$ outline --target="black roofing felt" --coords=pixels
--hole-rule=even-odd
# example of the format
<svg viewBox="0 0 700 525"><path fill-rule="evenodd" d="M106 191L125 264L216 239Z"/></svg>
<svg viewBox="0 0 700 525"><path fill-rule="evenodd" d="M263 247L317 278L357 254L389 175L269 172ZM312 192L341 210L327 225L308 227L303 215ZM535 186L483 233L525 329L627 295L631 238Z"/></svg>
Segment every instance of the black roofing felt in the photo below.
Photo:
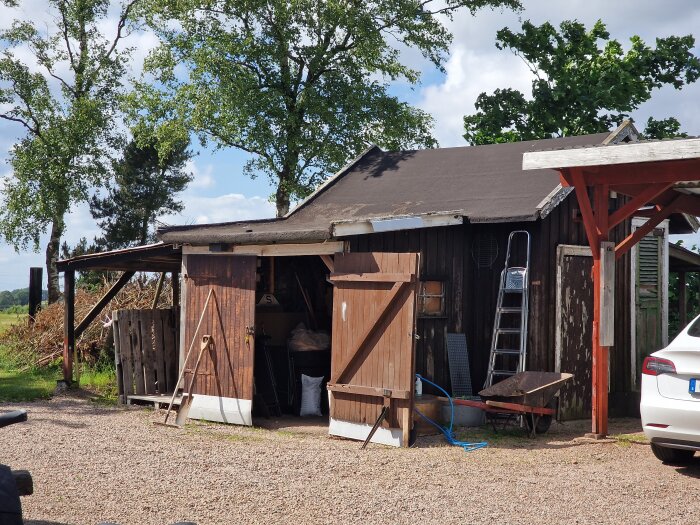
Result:
<svg viewBox="0 0 700 525"><path fill-rule="evenodd" d="M272 242L315 241L330 238L333 223L389 217L437 213L456 213L473 222L532 220L537 218L538 206L559 185L559 174L553 170L537 170L525 172L521 169L523 152L602 144L608 133L594 135L471 147L461 147L392 152L386 152L374 147L342 174L284 219L165 228L159 231L160 238L166 242L201 244L213 242L251 243Z"/></svg>

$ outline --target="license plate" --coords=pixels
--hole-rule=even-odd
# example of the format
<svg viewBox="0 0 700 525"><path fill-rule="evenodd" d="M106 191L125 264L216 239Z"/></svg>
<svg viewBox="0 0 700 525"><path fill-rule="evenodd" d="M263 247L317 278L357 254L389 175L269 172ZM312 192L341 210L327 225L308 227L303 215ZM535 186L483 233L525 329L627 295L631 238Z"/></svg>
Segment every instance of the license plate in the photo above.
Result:
<svg viewBox="0 0 700 525"><path fill-rule="evenodd" d="M700 394L700 379L695 378L691 378L689 382L689 392L692 394Z"/></svg>

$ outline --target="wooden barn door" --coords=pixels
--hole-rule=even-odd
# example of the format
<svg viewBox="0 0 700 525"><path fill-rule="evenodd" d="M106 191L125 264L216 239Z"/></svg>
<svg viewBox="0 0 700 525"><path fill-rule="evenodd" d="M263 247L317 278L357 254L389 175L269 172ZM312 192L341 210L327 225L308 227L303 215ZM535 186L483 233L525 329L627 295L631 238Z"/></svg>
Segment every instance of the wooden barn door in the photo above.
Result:
<svg viewBox="0 0 700 525"><path fill-rule="evenodd" d="M331 381L328 386L330 398L330 419L329 434L338 436L364 440L385 406L389 407L386 418L371 441L398 446L408 446L412 420L413 389L415 380L415 306L418 281L418 253L350 253L335 256L334 271L330 278L335 286L333 296L332 363Z"/></svg>
<svg viewBox="0 0 700 525"><path fill-rule="evenodd" d="M184 354L192 346L190 357L185 364L185 385L189 385L200 347L200 342L204 333L213 336L213 349L203 355L193 389L194 395L189 418L248 425L252 424L254 341L253 334L255 304L256 256L224 255L185 255L183 259L185 282L183 298L185 303L183 350ZM214 295L205 310L205 302L213 289ZM204 314L199 331L195 332L203 310Z"/></svg>
<svg viewBox="0 0 700 525"><path fill-rule="evenodd" d="M592 350L593 284L591 279L592 263L591 251L589 247L560 245L557 249L557 275L555 365L555 371L573 373L574 378L563 386L560 392L560 407L562 419L569 420L590 417L591 409Z"/></svg>

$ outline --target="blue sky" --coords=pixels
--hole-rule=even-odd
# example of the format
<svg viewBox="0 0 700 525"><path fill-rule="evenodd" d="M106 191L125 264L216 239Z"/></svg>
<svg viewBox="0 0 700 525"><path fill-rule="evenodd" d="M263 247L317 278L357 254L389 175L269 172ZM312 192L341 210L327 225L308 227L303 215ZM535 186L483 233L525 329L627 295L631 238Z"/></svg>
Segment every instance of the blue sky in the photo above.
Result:
<svg viewBox="0 0 700 525"><path fill-rule="evenodd" d="M598 0L555 2L547 0L524 0L525 10L519 14L498 11L483 11L472 17L466 12L458 14L448 25L454 36L444 74L437 71L418 54L409 50L404 55L405 61L424 72L420 86L397 85L392 88L397 96L431 113L436 121L434 134L442 146L465 146L462 136L462 116L472 112L475 99L482 92L511 86L529 94L530 75L523 63L509 52L496 50L494 43L496 31L505 26L517 29L522 20L529 19L537 24L549 21L556 24L566 19L578 19L590 27L599 17L606 23L612 36L624 43L636 33L652 46L656 37L691 34L700 26L700 3L693 0L646 1L633 3ZM194 181L182 195L186 210L180 215L161 218L171 224L189 224L270 217L274 215L274 207L268 200L274 189L265 175L252 180L241 173L248 155L231 149L217 151L210 149L199 150L190 167L195 175ZM660 118L675 116L680 119L684 130L692 135L700 135L700 82L681 91L666 88L655 93L652 99L632 115L641 124L651 115ZM27 286L29 266L44 266L43 242L40 253L26 252L16 253L10 246L0 243L0 290ZM76 206L68 217L66 239L73 244L82 236L93 237L99 231L85 206ZM11 173L3 159L18 135L18 129L7 123L0 123L0 177ZM132 44L138 48L131 68L138 73L145 54L157 43L151 34L132 35ZM34 20L46 18L41 0L25 2L24 15ZM0 10L0 27L12 18L4 5Z"/></svg>

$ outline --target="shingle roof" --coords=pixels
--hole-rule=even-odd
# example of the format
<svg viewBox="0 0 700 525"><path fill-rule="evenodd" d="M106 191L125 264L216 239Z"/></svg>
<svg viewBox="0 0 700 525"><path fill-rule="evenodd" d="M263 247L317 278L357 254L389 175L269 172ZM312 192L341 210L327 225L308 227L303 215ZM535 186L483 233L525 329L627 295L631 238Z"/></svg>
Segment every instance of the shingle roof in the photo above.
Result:
<svg viewBox="0 0 700 525"><path fill-rule="evenodd" d="M559 174L553 170L521 171L523 152L602 144L608 133L592 135L492 145L391 152L385 152L376 147L372 148L286 217L281 219L172 227L159 230L159 237L165 242L201 244L216 242L245 243L316 241L331 238L333 223L402 216L449 213L462 216L472 222L499 222L537 219L543 202L559 185Z"/></svg>

